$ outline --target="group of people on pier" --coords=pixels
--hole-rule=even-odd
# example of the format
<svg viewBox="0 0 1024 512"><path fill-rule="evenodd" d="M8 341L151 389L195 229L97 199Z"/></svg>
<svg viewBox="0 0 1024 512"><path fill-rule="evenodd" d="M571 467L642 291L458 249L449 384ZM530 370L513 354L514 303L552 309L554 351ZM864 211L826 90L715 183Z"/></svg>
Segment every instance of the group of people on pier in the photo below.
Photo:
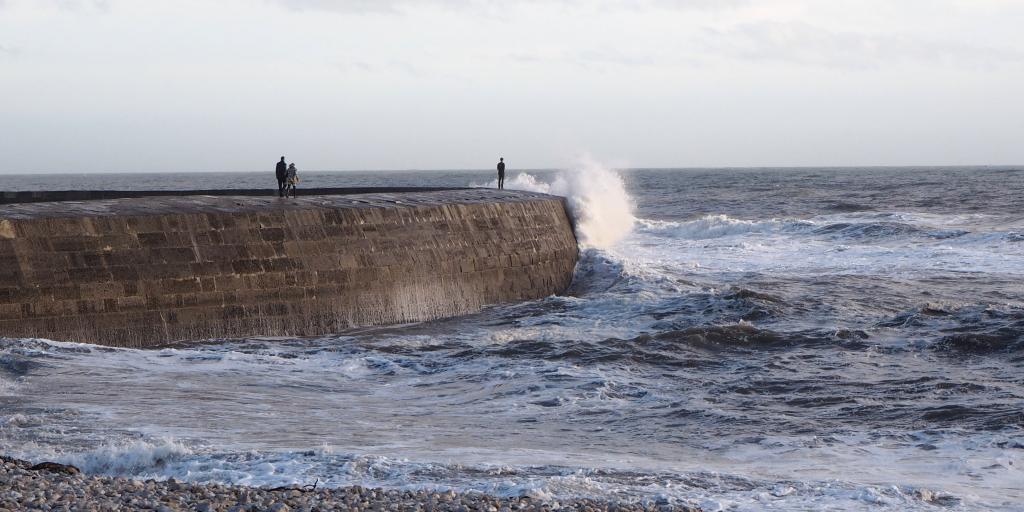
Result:
<svg viewBox="0 0 1024 512"><path fill-rule="evenodd" d="M297 169L294 163L286 164L286 159L283 155L277 163L275 172L278 185L278 189L279 197L288 197L289 195L294 198L296 195L296 187L299 182L297 173ZM505 171L505 164L502 156L497 165L497 176L498 174L497 189L504 189Z"/></svg>
<svg viewBox="0 0 1024 512"><path fill-rule="evenodd" d="M278 184L279 197L287 197L290 193L292 197L295 197L296 187L299 182L297 173L297 169L294 163L287 164L283 155L278 163L277 161L275 172Z"/></svg>

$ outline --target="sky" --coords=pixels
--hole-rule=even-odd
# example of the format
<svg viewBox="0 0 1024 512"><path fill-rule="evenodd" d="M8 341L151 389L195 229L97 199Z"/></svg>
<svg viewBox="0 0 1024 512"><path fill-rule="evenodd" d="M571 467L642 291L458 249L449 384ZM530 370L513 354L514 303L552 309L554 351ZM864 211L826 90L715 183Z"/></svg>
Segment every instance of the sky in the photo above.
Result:
<svg viewBox="0 0 1024 512"><path fill-rule="evenodd" d="M305 170L486 169L503 156L511 169L566 167L584 154L619 167L835 166L890 165L1020 165L1024 157L1024 0L191 0L0 0L0 173L126 171L249 171L270 169L282 154Z"/></svg>

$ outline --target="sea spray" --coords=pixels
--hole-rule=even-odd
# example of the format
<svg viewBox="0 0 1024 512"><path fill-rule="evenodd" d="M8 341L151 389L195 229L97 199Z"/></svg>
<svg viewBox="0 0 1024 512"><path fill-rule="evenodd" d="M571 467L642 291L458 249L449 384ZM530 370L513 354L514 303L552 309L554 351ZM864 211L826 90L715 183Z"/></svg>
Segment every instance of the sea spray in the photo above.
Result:
<svg viewBox="0 0 1024 512"><path fill-rule="evenodd" d="M575 167L560 174L551 187L551 193L565 196L568 200L568 205L574 220L579 241L582 246L606 249L611 247L631 232L635 222L633 202L626 189L621 176L592 159L585 158Z"/></svg>
<svg viewBox="0 0 1024 512"><path fill-rule="evenodd" d="M506 188L553 194L566 197L569 212L572 217L576 234L582 248L609 249L632 231L635 222L633 201L627 191L621 176L615 171L590 158L584 157L574 166L559 172L551 183L546 183L527 173L520 173L505 181ZM495 180L483 186L494 187L498 184Z"/></svg>
<svg viewBox="0 0 1024 512"><path fill-rule="evenodd" d="M87 452L67 454L58 458L62 462L72 464L88 473L115 476L127 476L153 472L173 461L193 455L192 450L182 442L168 438L161 438L153 441L133 440L128 442L107 444Z"/></svg>

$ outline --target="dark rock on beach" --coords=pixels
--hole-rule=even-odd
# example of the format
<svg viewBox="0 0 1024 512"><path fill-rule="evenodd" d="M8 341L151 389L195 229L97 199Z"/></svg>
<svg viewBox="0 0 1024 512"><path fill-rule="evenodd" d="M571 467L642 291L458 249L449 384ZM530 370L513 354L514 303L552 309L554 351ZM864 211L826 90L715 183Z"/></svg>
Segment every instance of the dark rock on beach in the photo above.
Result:
<svg viewBox="0 0 1024 512"><path fill-rule="evenodd" d="M30 467L29 470L34 471L48 471L54 473L60 473L72 475L80 473L80 470L76 467L71 465L67 465L51 462L43 462Z"/></svg>

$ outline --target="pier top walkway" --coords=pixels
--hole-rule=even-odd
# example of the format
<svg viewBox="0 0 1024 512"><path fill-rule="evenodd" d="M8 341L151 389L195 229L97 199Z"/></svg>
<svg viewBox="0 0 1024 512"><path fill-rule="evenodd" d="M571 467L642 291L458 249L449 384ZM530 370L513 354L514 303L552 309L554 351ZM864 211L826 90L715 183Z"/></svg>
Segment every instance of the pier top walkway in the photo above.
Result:
<svg viewBox="0 0 1024 512"><path fill-rule="evenodd" d="M5 193L6 204L0 202L0 219L23 220L50 218L126 216L202 213L240 213L317 208L350 209L437 206L448 204L479 204L530 201L543 198L554 199L554 196L532 192L483 188L444 189L438 188L330 188L326 189L304 189L297 198L281 198L264 190L241 190L99 191L20 192L20 202L7 199L11 193Z"/></svg>

